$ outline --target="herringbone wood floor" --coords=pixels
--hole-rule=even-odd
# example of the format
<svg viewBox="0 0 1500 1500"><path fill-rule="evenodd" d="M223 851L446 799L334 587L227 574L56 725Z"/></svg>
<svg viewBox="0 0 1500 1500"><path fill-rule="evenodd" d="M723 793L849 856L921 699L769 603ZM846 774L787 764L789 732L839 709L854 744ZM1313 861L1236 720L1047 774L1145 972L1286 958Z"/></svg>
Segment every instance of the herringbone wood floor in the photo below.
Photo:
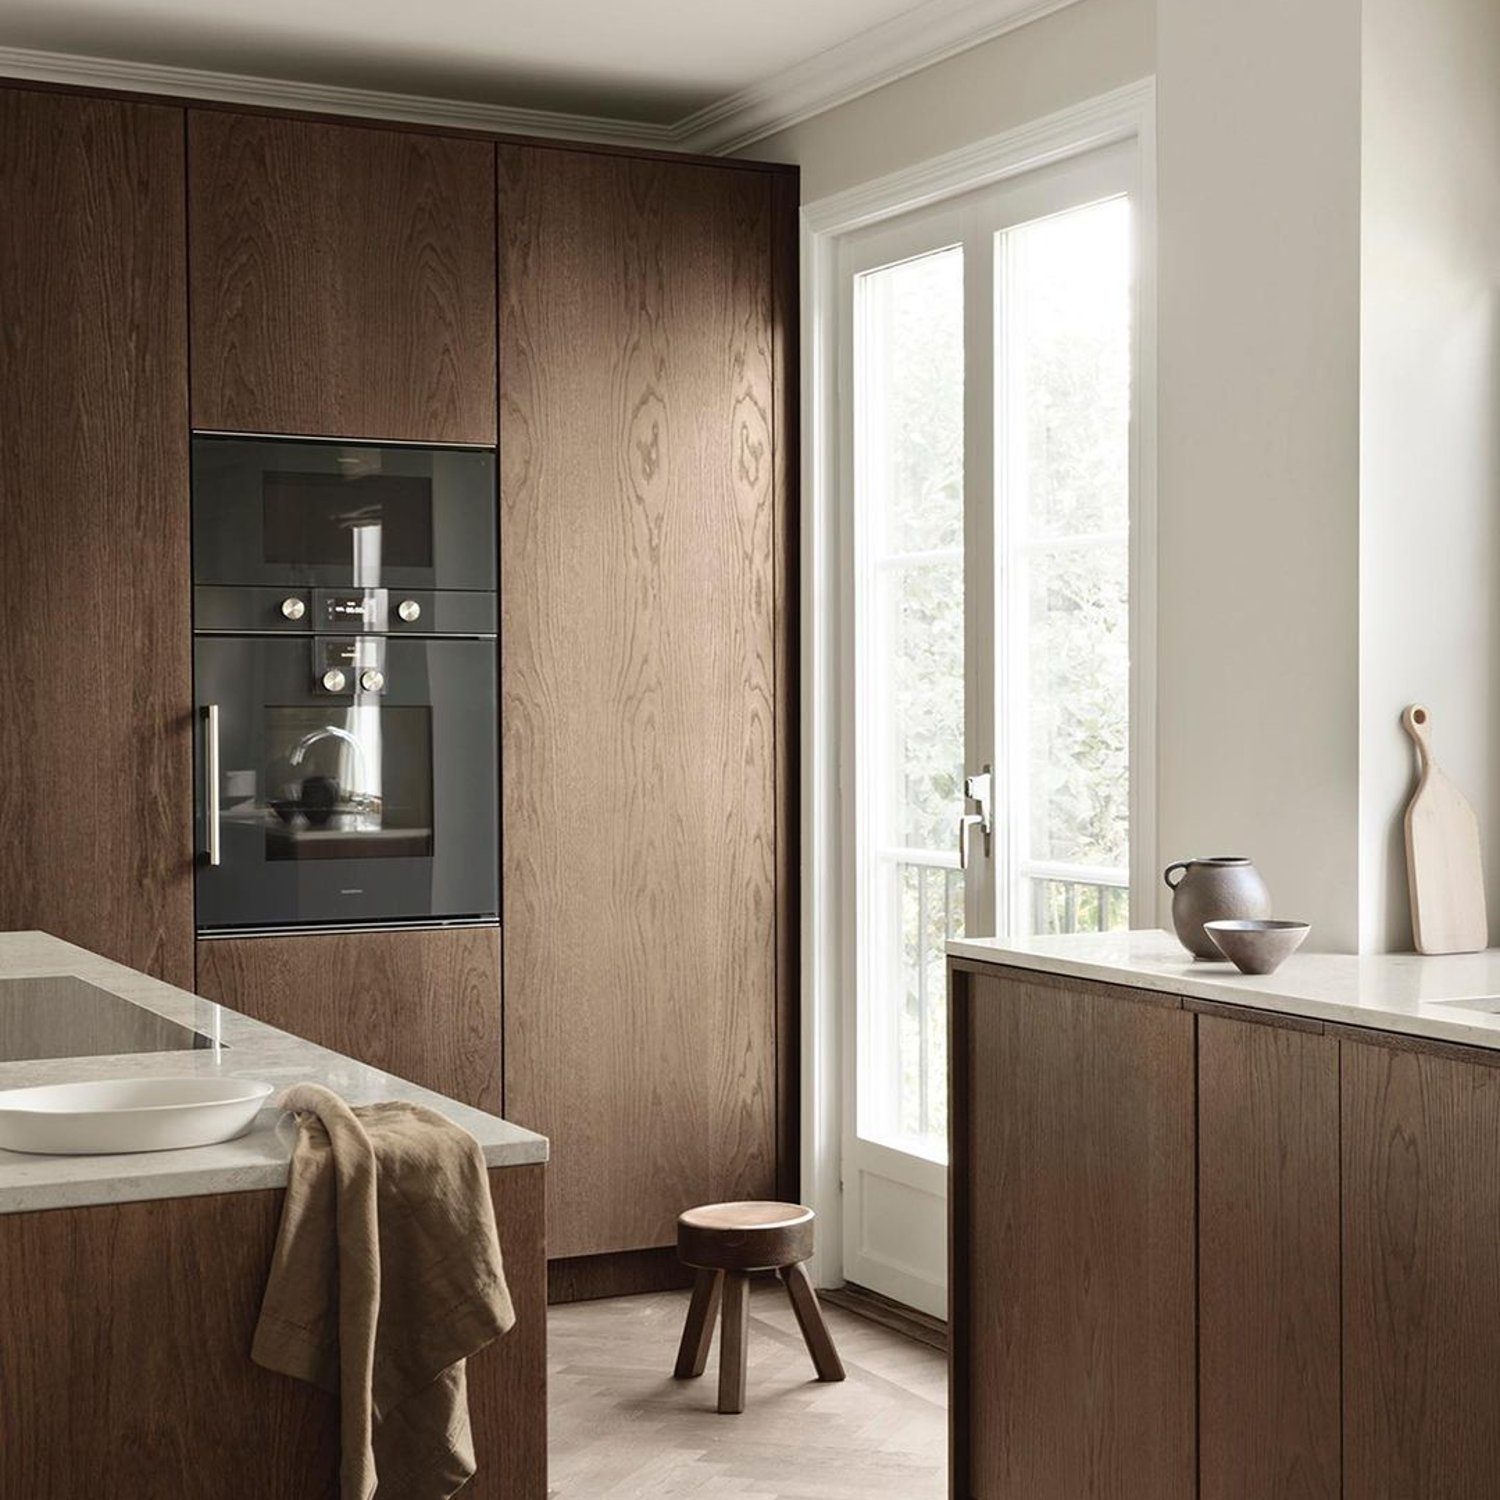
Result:
<svg viewBox="0 0 1500 1500"><path fill-rule="evenodd" d="M625 1497L722 1497L726 1500L940 1500L946 1491L946 1374L943 1354L834 1307L825 1310L849 1377L841 1384L818 1384L783 1291L773 1283L752 1291L747 1408L739 1417L716 1414L717 1340L704 1378L679 1382L670 1377L688 1294L663 1293L554 1307L549 1318L552 1491L557 1500L621 1500Z"/></svg>

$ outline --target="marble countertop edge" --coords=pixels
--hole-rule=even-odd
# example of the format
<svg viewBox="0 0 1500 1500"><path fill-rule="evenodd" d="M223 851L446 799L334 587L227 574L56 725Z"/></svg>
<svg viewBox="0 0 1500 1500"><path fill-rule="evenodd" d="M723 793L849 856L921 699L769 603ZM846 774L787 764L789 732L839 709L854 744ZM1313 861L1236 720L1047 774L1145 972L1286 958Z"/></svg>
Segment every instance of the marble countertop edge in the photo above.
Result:
<svg viewBox="0 0 1500 1500"><path fill-rule="evenodd" d="M215 1074L261 1079L280 1090L298 1081L323 1083L355 1105L396 1098L427 1106L473 1134L489 1168L541 1164L549 1159L547 1138L145 975L42 932L4 932L0 934L0 980L68 974L210 1037L223 1045L198 1050L0 1062L0 1088L117 1078ZM0 1150L0 1214L284 1188L294 1134L291 1118L268 1106L242 1135L220 1144L174 1151L90 1156L37 1155Z"/></svg>
<svg viewBox="0 0 1500 1500"><path fill-rule="evenodd" d="M1353 955L1298 952L1271 976L1242 976L1232 965L1192 959L1172 935L1157 929L1012 939L951 939L946 948L950 957L1077 978L1320 1021L1500 1051L1500 948L1477 954L1430 956L1411 954Z"/></svg>

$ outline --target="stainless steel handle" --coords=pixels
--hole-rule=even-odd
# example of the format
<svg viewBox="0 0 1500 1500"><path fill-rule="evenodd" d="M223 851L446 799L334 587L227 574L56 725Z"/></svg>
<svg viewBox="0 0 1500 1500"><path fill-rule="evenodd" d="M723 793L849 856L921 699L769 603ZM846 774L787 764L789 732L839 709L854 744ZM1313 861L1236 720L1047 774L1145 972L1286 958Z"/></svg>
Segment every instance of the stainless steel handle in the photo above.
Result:
<svg viewBox="0 0 1500 1500"><path fill-rule="evenodd" d="M219 866L221 861L220 818L220 779L219 704L208 704L203 708L204 726L204 769L205 789L204 808L207 862L211 866Z"/></svg>

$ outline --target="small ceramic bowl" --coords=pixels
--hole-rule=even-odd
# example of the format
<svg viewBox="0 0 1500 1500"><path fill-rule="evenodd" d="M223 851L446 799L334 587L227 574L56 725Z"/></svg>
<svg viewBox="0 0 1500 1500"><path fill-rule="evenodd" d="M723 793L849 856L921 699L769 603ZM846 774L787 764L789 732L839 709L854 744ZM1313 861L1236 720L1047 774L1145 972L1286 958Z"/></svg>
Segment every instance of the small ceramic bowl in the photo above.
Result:
<svg viewBox="0 0 1500 1500"><path fill-rule="evenodd" d="M1217 920L1204 923L1204 929L1218 949L1244 974L1271 974L1302 944L1310 929L1310 924L1294 921L1257 919L1253 920Z"/></svg>

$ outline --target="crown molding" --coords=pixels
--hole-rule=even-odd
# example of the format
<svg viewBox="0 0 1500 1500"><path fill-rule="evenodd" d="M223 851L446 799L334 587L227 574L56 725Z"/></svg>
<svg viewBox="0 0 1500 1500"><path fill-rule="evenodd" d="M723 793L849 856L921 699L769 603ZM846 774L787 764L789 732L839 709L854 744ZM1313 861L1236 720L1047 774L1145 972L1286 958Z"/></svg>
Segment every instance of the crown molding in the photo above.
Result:
<svg viewBox="0 0 1500 1500"><path fill-rule="evenodd" d="M86 87L187 97L230 103L395 120L444 127L670 149L677 145L676 127L667 125L267 78L158 64L89 57L0 46L0 77Z"/></svg>
<svg viewBox="0 0 1500 1500"><path fill-rule="evenodd" d="M1072 4L1078 0L930 0L854 36L774 76L709 105L674 125L677 149L720 154L735 152L765 137Z"/></svg>
<svg viewBox="0 0 1500 1500"><path fill-rule="evenodd" d="M645 122L227 73L208 70L0 46L0 77L86 87L157 94L266 107L387 119L444 127L727 155L778 131L1077 2L1073 0L929 0L780 73L670 123Z"/></svg>

